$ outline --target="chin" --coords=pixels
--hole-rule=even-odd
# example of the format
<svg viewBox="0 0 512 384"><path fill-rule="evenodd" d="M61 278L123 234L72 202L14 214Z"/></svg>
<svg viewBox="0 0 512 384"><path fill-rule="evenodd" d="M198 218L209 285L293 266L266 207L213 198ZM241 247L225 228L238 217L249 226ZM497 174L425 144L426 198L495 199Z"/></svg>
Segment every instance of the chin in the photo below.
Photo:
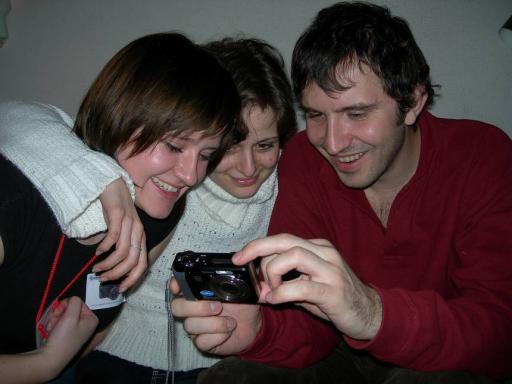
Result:
<svg viewBox="0 0 512 384"><path fill-rule="evenodd" d="M252 188L249 190L245 190L241 189L234 191L229 192L231 195L237 198L242 199L247 199L252 197L257 193L258 189L254 189Z"/></svg>
<svg viewBox="0 0 512 384"><path fill-rule="evenodd" d="M155 219L166 219L170 214L174 205L173 206L168 208L153 207L149 207L146 209L142 208L146 213L146 214Z"/></svg>
<svg viewBox="0 0 512 384"><path fill-rule="evenodd" d="M346 186L347 188L358 189L365 189L369 187L373 184L373 181L370 181L363 178L357 177L351 177L346 175L342 175L338 173L338 178L342 184Z"/></svg>

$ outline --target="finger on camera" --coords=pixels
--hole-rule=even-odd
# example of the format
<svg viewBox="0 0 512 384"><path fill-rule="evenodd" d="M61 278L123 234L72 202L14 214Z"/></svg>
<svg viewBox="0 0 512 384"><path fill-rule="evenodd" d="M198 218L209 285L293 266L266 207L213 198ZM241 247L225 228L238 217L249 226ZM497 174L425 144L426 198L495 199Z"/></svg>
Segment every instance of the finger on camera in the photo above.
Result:
<svg viewBox="0 0 512 384"><path fill-rule="evenodd" d="M179 284L175 278L173 277L169 280L168 285L169 289L170 289L172 294L174 295L178 295L181 291Z"/></svg>
<svg viewBox="0 0 512 384"><path fill-rule="evenodd" d="M291 283L282 285L272 291L271 299L268 303L274 304L278 304L294 302L306 302L318 305L325 299L328 293L328 289L327 285L309 280L297 280Z"/></svg>
<svg viewBox="0 0 512 384"><path fill-rule="evenodd" d="M183 318L188 317L197 317L214 316L219 314L222 310L222 304L216 301L200 300L195 301L187 300L182 297L178 297L172 300L171 305L172 312L174 316Z"/></svg>
<svg viewBox="0 0 512 384"><path fill-rule="evenodd" d="M271 287L274 288L282 284L283 277L293 271L295 271L301 274L311 276L318 276L322 274L328 264L320 257L314 253L299 247L294 247L289 250L273 258L261 266L264 268L264 274Z"/></svg>
<svg viewBox="0 0 512 384"><path fill-rule="evenodd" d="M263 303L267 303L267 299L266 298L268 293L270 293L272 289L266 281L261 281L259 285L258 299L258 303L263 304Z"/></svg>
<svg viewBox="0 0 512 384"><path fill-rule="evenodd" d="M250 242L234 255L233 262L238 265L245 264L259 257L263 257L288 251L292 247L300 246L308 248L316 245L310 243L306 240L300 238L289 234L278 234L280 235L275 235L264 238L254 240Z"/></svg>

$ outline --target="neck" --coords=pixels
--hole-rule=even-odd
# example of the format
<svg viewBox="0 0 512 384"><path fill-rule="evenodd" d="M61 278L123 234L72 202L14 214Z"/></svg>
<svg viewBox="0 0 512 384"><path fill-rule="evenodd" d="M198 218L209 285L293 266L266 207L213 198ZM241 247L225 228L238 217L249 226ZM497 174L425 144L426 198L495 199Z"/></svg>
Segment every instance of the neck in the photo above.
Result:
<svg viewBox="0 0 512 384"><path fill-rule="evenodd" d="M421 137L419 128L407 127L403 146L396 156L388 171L376 182L371 186L364 190L366 196L370 204L384 226L386 226L390 210L395 198L400 191L410 180L416 172L419 161L421 146Z"/></svg>

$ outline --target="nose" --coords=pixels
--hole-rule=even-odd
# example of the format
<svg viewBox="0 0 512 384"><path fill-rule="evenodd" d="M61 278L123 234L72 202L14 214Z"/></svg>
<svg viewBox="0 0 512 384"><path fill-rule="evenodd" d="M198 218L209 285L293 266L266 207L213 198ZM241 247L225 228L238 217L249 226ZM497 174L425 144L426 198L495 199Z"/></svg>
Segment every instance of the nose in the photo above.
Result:
<svg viewBox="0 0 512 384"><path fill-rule="evenodd" d="M325 150L328 154L333 156L338 154L351 145L353 138L353 136L349 128L339 119L333 117L328 120L323 141L323 146Z"/></svg>
<svg viewBox="0 0 512 384"><path fill-rule="evenodd" d="M255 160L252 148L244 148L242 151L238 151L236 160L237 168L244 176L249 177L253 176L256 170Z"/></svg>
<svg viewBox="0 0 512 384"><path fill-rule="evenodd" d="M198 156L191 154L188 156L183 156L178 164L174 168L174 173L186 186L191 187L197 184L201 176L199 175L198 166Z"/></svg>

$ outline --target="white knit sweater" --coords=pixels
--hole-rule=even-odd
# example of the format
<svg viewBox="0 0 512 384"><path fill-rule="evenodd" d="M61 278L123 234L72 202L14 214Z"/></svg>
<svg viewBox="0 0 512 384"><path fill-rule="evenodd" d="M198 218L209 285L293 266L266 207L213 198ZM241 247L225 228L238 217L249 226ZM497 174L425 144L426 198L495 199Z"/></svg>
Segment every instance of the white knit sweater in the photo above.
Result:
<svg viewBox="0 0 512 384"><path fill-rule="evenodd" d="M98 349L139 364L163 370L167 369L167 315L164 296L164 288L170 276L170 268L176 253L185 250L217 252L237 251L249 241L266 235L270 216L277 192L276 171L262 186L256 195L249 199L238 199L230 195L208 178L201 185L187 194L187 203L184 215L176 228L171 242L151 268L141 285L128 296L128 300L118 319L113 326L107 337ZM186 370L211 366L218 358L205 355L198 351L187 337L180 321L176 323L176 370Z"/></svg>
<svg viewBox="0 0 512 384"><path fill-rule="evenodd" d="M108 184L120 177L124 179L134 199L134 187L127 173L109 156L87 148L77 136L70 132L74 121L61 110L52 106L38 103L4 102L0 104L0 152L24 173L41 193L54 213L63 231L70 237L86 237L106 229L99 196Z"/></svg>
<svg viewBox="0 0 512 384"><path fill-rule="evenodd" d="M171 242L150 269L144 280L129 294L127 303L99 349L139 364L164 370L168 367L167 344L167 317L164 294L165 285L170 276L170 268L176 253L185 250L216 252L236 251L248 242L266 234L272 209L277 193L276 171L275 170L254 197L247 199L238 199L229 194L208 178L199 186L187 194L187 203L185 212L174 232ZM133 193L133 186L126 173L109 157L88 149L69 130L73 122L65 113L54 107L45 104L0 103L0 151L25 173L43 195L56 215L59 222L68 235L82 237L105 229L101 205L98 199L105 186L120 176L127 180ZM188 370L212 365L218 358L201 354L186 336L181 323L176 323L176 370Z"/></svg>

